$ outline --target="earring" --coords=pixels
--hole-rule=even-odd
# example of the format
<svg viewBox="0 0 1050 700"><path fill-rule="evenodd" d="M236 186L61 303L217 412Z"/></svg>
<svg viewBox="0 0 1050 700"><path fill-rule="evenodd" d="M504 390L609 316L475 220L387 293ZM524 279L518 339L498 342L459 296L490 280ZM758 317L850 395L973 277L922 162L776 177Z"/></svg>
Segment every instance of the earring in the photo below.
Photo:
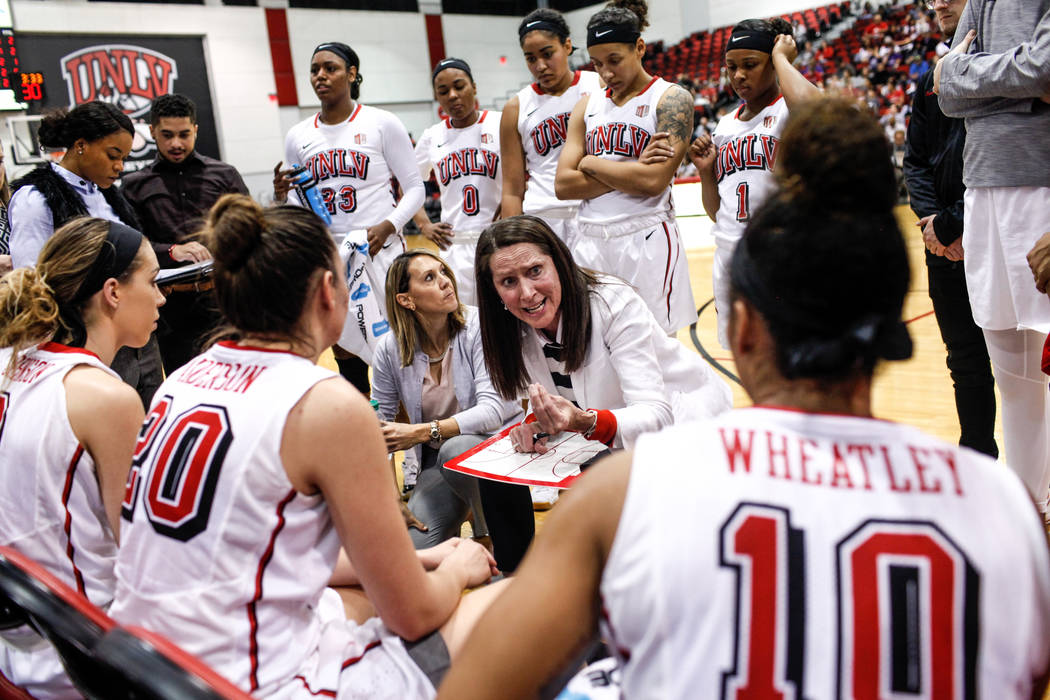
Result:
<svg viewBox="0 0 1050 700"><path fill-rule="evenodd" d="M504 311L506 311L508 310L506 304L504 303L502 303L502 307Z"/></svg>
<svg viewBox="0 0 1050 700"><path fill-rule="evenodd" d="M78 155L83 155L83 148L79 148L77 152Z"/></svg>

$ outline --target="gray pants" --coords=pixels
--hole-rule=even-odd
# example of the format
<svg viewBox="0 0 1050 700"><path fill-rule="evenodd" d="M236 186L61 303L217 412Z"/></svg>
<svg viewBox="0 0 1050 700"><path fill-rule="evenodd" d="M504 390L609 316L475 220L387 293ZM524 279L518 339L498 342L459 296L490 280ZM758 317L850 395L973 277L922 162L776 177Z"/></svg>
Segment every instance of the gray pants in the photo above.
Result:
<svg viewBox="0 0 1050 700"><path fill-rule="evenodd" d="M414 546L419 549L433 546L451 537L458 536L470 510L474 512L474 534L478 536L488 534L476 478L445 469L441 465L484 441L489 436L481 435L459 435L443 442L439 450L434 450L426 445L422 446L420 471L407 507L429 528L426 533L413 528L409 530Z"/></svg>

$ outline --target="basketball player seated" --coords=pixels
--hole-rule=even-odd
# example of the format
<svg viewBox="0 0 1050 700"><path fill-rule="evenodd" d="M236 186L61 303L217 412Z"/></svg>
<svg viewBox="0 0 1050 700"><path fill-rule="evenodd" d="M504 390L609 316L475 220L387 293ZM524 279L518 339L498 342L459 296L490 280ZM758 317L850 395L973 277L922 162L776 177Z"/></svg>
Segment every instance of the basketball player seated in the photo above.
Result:
<svg viewBox="0 0 1050 700"><path fill-rule="evenodd" d="M798 108L784 133L778 164L784 187L757 213L732 257L731 346L741 380L755 405L700 423L678 425L639 439L634 449L596 466L562 499L509 588L482 617L441 688L440 698L530 697L599 632L621 664L623 696L657 698L1042 698L1050 657L1050 559L1041 520L1019 479L981 454L927 436L912 427L876 420L871 413L872 377L879 359L902 360L911 354L911 341L900 317L909 282L908 254L893 215L894 181L888 144L873 119L844 101L819 100Z"/></svg>
<svg viewBox="0 0 1050 700"><path fill-rule="evenodd" d="M426 570L409 540L390 481L386 449L376 416L362 395L335 373L315 365L319 355L341 335L349 297L332 237L313 212L292 205L264 210L246 196L226 194L211 211L206 234L213 257L217 305L232 329L231 336L170 375L159 390L141 432L124 499L113 618L163 634L257 697L429 698L479 609L500 589L498 585L462 598L462 590L487 582L496 564L483 546L468 540L455 543L433 570ZM360 625L346 619L338 594L327 588L343 545L354 570L336 576L359 581L378 615Z"/></svg>

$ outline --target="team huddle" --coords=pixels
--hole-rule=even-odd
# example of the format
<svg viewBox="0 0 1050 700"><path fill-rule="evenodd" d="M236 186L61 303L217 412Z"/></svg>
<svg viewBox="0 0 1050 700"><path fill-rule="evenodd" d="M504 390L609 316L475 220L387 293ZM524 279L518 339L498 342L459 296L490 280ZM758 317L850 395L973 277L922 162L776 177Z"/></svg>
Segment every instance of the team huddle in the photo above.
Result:
<svg viewBox="0 0 1050 700"><path fill-rule="evenodd" d="M11 208L13 270L0 279L0 543L28 556L118 622L165 636L254 698L429 698L583 697L676 698L1042 698L1050 676L1050 552L1038 508L1047 497L988 456L872 416L872 381L880 363L913 355L902 311L911 283L908 254L894 211L897 190L890 145L876 119L847 100L825 96L798 72L791 26L780 20L745 20L734 27L723 58L741 105L694 140L692 96L644 69L646 3L615 0L589 18L586 42L595 71L569 69L573 43L560 12L539 8L520 21L518 40L533 79L498 112L478 109L470 64L450 57L434 66L431 86L445 116L413 142L394 114L360 103L360 59L347 43L322 42L311 56L310 81L322 109L289 130L269 207L252 200L229 165L192 156L193 106L158 101L150 120L162 154L154 171L115 188L134 128L116 107L94 102L44 119L39 140L66 153L15 184ZM674 338L697 315L670 185L686 157L696 166L716 241L713 274L719 340L731 353L752 407L733 410L730 388L709 364ZM530 487L454 472L442 466L505 429L516 452L546 454L560 433L574 432L610 451L563 493L537 536ZM37 698L80 697L58 651L28 625L0 630L0 680ZM198 236L159 243L150 232L151 179L177 164L215 175ZM207 288L170 288L196 349L155 334L166 304L156 279L161 268L211 259ZM424 181L434 176L442 197L439 222L426 213ZM410 219L439 250L407 249L403 230ZM405 504L392 471L394 452L404 452ZM317 364L331 348L339 373ZM469 517L474 538L459 537Z"/></svg>

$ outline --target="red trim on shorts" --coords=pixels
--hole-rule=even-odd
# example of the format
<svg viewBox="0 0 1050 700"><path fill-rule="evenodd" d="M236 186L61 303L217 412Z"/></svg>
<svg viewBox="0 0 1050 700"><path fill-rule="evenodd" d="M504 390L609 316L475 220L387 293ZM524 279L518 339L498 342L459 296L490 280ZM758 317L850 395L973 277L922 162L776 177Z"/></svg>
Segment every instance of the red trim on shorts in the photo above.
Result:
<svg viewBox="0 0 1050 700"><path fill-rule="evenodd" d="M295 676L292 680L299 680L303 685L306 691L312 695L317 696L336 697L337 692L333 690L323 689L316 691L310 688L305 677L300 674Z"/></svg>
<svg viewBox="0 0 1050 700"><path fill-rule="evenodd" d="M0 671L0 697L10 700L35 700L24 688L17 685L5 676L1 668Z"/></svg>
<svg viewBox="0 0 1050 700"><path fill-rule="evenodd" d="M84 348L73 347L51 341L43 343L37 347L39 350L56 353L64 353L85 354L100 360L99 356L95 353Z"/></svg>
<svg viewBox="0 0 1050 700"><path fill-rule="evenodd" d="M71 527L72 517L69 507L69 501L72 489L76 469L84 451L83 445L78 444L67 470L67 474L62 496L62 504L65 511L64 531L67 538L67 545L66 552L72 567L78 593L86 596L84 580L74 560L75 549L71 539Z"/></svg>
<svg viewBox="0 0 1050 700"><path fill-rule="evenodd" d="M262 598L263 590L262 582L265 569L272 558L277 537L285 525L284 514L284 508L295 498L296 492L293 488L282 501L278 503L276 511L277 523L272 531L268 545L261 558L257 570L256 579L255 594L247 606L247 611L250 627L250 690L255 692L259 687L257 675L258 671L258 623L256 615L256 604Z"/></svg>
<svg viewBox="0 0 1050 700"><path fill-rule="evenodd" d="M382 640L374 640L367 645L362 653L356 657L351 658L344 661L340 670L344 670L350 666L355 664L361 660L368 652L382 644Z"/></svg>
<svg viewBox="0 0 1050 700"><path fill-rule="evenodd" d="M666 221L662 223L667 243L667 261L666 259L664 278L662 288L667 288L666 300L667 316L668 322L670 322L671 316L671 294L673 291L673 277L671 274L671 238Z"/></svg>

